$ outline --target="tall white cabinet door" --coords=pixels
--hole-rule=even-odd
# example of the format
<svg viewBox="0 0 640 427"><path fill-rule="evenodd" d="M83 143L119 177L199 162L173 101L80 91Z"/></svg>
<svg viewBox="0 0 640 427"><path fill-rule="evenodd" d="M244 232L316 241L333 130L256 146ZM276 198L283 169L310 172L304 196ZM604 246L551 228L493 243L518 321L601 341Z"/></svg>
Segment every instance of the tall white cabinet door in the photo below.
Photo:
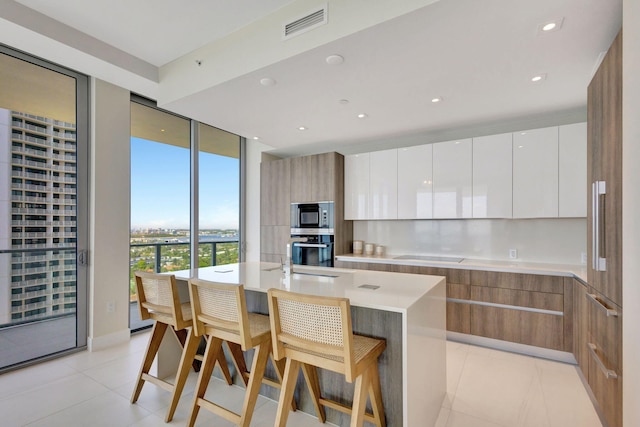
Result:
<svg viewBox="0 0 640 427"><path fill-rule="evenodd" d="M369 186L370 158L369 153L358 154L345 156L345 163L344 170L345 174L344 181L345 203L345 219L350 220L369 219L368 208L369 210Z"/></svg>
<svg viewBox="0 0 640 427"><path fill-rule="evenodd" d="M370 171L369 175L370 185L370 219L397 219L397 176L398 172L397 163L397 149L370 152Z"/></svg>
<svg viewBox="0 0 640 427"><path fill-rule="evenodd" d="M512 218L512 133L473 138L473 218Z"/></svg>
<svg viewBox="0 0 640 427"><path fill-rule="evenodd" d="M513 133L513 218L519 218L558 217L558 127L551 127Z"/></svg>
<svg viewBox="0 0 640 427"><path fill-rule="evenodd" d="M429 219L433 218L433 144L401 148L398 149L398 219Z"/></svg>
<svg viewBox="0 0 640 427"><path fill-rule="evenodd" d="M586 123L578 123L559 127L559 217L586 217L587 213L587 128Z"/></svg>
<svg viewBox="0 0 640 427"><path fill-rule="evenodd" d="M437 143L433 144L433 187L434 195L433 218L472 218L472 139L461 140Z"/></svg>

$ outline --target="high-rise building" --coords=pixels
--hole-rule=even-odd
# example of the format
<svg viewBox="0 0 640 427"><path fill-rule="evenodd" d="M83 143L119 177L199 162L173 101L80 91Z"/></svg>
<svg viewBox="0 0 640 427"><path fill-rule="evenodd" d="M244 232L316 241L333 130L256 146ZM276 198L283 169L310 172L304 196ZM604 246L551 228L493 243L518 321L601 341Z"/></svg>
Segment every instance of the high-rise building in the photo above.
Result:
<svg viewBox="0 0 640 427"><path fill-rule="evenodd" d="M0 108L0 249L4 251L0 256L0 291L4 296L0 301L10 301L0 307L0 326L76 312L76 128L75 124Z"/></svg>

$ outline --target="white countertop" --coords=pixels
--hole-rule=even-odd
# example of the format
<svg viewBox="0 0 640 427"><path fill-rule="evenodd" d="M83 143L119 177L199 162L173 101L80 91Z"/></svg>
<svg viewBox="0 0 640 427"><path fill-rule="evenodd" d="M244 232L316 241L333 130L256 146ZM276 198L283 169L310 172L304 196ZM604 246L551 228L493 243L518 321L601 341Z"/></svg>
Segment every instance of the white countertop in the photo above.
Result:
<svg viewBox="0 0 640 427"><path fill-rule="evenodd" d="M542 263L501 261L477 259L464 259L460 262L455 262L426 260L403 258L402 259L394 258L399 255L372 256L349 254L335 256L336 260L342 261L406 265L432 267L507 272L574 277L581 280L586 283L587 279L587 265L558 264Z"/></svg>
<svg viewBox="0 0 640 427"><path fill-rule="evenodd" d="M287 277L281 272L280 263L248 262L172 272L178 280L186 281L190 278L195 277L205 280L233 284L243 284L246 290L266 292L270 288L286 289L295 292L324 296L345 297L350 299L351 305L395 312L404 312L433 288L445 279L440 276L434 276L322 267L295 266L293 275ZM362 285L378 286L377 289L361 288Z"/></svg>

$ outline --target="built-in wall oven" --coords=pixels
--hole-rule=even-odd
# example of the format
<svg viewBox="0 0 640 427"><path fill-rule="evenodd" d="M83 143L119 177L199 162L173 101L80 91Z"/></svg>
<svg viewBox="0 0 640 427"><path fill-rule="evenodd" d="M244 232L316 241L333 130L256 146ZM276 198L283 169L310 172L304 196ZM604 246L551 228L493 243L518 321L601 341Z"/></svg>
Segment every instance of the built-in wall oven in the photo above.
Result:
<svg viewBox="0 0 640 427"><path fill-rule="evenodd" d="M292 242L291 253L294 264L305 265L334 267L334 202L330 201L309 203L291 203L291 237L303 237L308 239L304 242Z"/></svg>

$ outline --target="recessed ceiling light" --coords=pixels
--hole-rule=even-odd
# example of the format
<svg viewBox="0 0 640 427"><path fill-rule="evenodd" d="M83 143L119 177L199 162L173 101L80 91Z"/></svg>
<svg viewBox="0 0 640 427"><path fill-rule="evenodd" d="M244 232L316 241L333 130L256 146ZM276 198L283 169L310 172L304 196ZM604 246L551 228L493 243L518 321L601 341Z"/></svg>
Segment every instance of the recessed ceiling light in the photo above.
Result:
<svg viewBox="0 0 640 427"><path fill-rule="evenodd" d="M327 64L332 65L339 65L343 63L345 58L339 55L335 54L333 55L329 55L326 59Z"/></svg>
<svg viewBox="0 0 640 427"><path fill-rule="evenodd" d="M442 97L435 97L431 99L431 102L434 103L438 103L444 100L443 99Z"/></svg>
<svg viewBox="0 0 640 427"><path fill-rule="evenodd" d="M308 129L304 126L300 126L299 125L298 130L303 131L307 130Z"/></svg>
<svg viewBox="0 0 640 427"><path fill-rule="evenodd" d="M556 18L543 23L538 26L538 32L541 33L547 33L557 31L561 29L563 21L564 18L560 17L562 18Z"/></svg>
<svg viewBox="0 0 640 427"><path fill-rule="evenodd" d="M368 115L364 113L361 113L357 115L358 118L363 119L368 117Z"/></svg>
<svg viewBox="0 0 640 427"><path fill-rule="evenodd" d="M539 82L545 80L546 78L546 74L538 74L531 78L531 81L535 83L535 82Z"/></svg>
<svg viewBox="0 0 640 427"><path fill-rule="evenodd" d="M258 140L261 138L257 136L255 136L251 138L254 140Z"/></svg>
<svg viewBox="0 0 640 427"><path fill-rule="evenodd" d="M265 77L267 78L263 78L260 80L260 84L264 86L273 86L277 83L276 82L273 78Z"/></svg>
<svg viewBox="0 0 640 427"><path fill-rule="evenodd" d="M165 132L165 129L160 129L161 132Z"/></svg>
<svg viewBox="0 0 640 427"><path fill-rule="evenodd" d="M339 100L339 102L341 105L345 105L349 104L350 101L347 99L343 99Z"/></svg>

